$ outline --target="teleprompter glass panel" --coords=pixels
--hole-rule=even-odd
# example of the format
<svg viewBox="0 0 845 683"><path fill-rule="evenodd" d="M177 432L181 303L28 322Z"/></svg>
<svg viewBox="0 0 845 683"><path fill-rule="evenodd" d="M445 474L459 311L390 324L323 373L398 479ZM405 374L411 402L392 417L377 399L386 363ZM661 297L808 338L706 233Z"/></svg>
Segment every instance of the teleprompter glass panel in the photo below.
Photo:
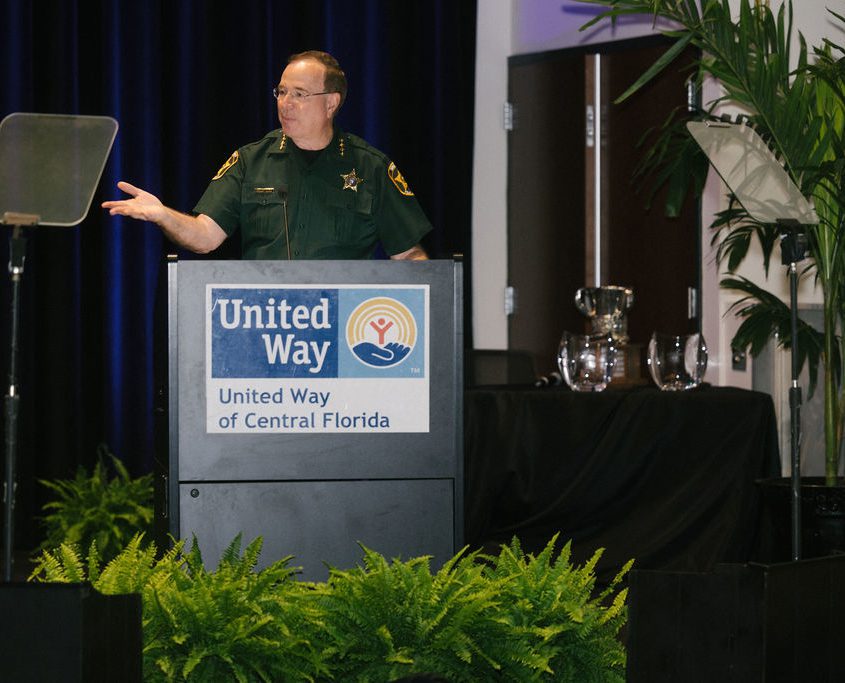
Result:
<svg viewBox="0 0 845 683"><path fill-rule="evenodd" d="M74 226L81 222L87 214L118 129L117 121L109 117L21 113L14 113L4 118L0 124L0 221L6 213L38 215L38 224L52 226Z"/></svg>

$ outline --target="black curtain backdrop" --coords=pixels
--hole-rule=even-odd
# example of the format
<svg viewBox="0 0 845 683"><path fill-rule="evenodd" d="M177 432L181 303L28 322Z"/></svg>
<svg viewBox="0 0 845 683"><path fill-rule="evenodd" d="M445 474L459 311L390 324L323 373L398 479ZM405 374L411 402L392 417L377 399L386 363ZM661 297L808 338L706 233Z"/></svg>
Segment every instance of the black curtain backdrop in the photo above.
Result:
<svg viewBox="0 0 845 683"><path fill-rule="evenodd" d="M365 138L397 162L436 229L423 244L434 258L469 252L476 1L472 0L411 2L364 0L202 2L198 0L102 1L3 0L1 37L3 86L0 90L0 117L16 112L106 115L118 119L120 130L88 217L76 228L41 227L29 233L23 282L19 380L20 403L16 547L29 550L40 541L37 517L47 494L36 480L73 476L78 465L93 466L98 443L106 443L136 475L151 471L154 460L153 411L155 396L154 349L162 347L163 258L175 250L152 225L109 216L98 207L102 200L119 196L114 184L121 178L155 193L169 206L189 212L216 170L236 148L279 126L272 91L291 52L321 48L337 56L350 82L349 96L337 120L342 128ZM11 287L4 266L0 295L3 379L8 371ZM225 244L212 258L237 258L237 249ZM8 237L0 239L0 263L8 263Z"/></svg>

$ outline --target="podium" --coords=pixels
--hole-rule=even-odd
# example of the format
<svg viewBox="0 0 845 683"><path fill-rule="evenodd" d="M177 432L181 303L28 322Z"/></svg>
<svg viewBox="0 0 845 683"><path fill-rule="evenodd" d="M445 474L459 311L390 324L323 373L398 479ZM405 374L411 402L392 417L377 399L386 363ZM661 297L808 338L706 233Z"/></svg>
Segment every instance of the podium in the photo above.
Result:
<svg viewBox="0 0 845 683"><path fill-rule="evenodd" d="M360 543L390 558L430 555L434 567L448 560L463 544L462 361L462 264L454 261L172 261L168 265L169 458L164 497L158 504L173 537L198 540L206 565L213 568L234 536L241 532L244 543L263 536L262 566L289 555L305 580L325 580L329 566L349 568L361 561Z"/></svg>

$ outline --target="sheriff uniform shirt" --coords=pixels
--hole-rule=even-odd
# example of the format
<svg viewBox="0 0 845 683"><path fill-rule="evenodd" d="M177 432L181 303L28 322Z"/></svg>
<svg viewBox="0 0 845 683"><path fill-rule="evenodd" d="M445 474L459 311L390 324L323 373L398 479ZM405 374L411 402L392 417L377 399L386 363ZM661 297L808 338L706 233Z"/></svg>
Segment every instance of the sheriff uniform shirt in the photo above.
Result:
<svg viewBox="0 0 845 683"><path fill-rule="evenodd" d="M262 139L238 149L218 171L194 209L194 213L209 215L230 236L240 229L243 259L286 259L288 255L286 230L290 240L290 256L295 259L367 259L372 257L379 241L388 254L402 253L415 245L432 227L398 169L386 156L357 136L337 131L328 147L316 154L300 150L279 129L269 133Z"/></svg>

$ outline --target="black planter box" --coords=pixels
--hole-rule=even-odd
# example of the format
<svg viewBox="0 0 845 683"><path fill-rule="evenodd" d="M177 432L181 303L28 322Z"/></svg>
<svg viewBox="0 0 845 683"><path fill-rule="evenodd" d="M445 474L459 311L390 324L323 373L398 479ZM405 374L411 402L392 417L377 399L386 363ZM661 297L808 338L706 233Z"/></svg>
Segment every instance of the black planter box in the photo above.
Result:
<svg viewBox="0 0 845 683"><path fill-rule="evenodd" d="M629 683L666 681L738 683L787 681L842 682L845 678L841 623L845 607L845 555L776 564L720 565L711 574L655 571L634 571L630 575L627 679Z"/></svg>
<svg viewBox="0 0 845 683"><path fill-rule="evenodd" d="M837 554L845 551L845 487L842 483L832 486L826 486L823 477L801 477L801 558L813 558ZM762 528L760 553L752 559L767 563L785 562L792 559L792 484L790 478L775 478L757 481L763 503Z"/></svg>
<svg viewBox="0 0 845 683"><path fill-rule="evenodd" d="M133 683L142 681L142 660L141 597L137 594L106 596L83 584L35 584L12 583L0 585L0 680L18 683L36 682L41 683L112 682Z"/></svg>

